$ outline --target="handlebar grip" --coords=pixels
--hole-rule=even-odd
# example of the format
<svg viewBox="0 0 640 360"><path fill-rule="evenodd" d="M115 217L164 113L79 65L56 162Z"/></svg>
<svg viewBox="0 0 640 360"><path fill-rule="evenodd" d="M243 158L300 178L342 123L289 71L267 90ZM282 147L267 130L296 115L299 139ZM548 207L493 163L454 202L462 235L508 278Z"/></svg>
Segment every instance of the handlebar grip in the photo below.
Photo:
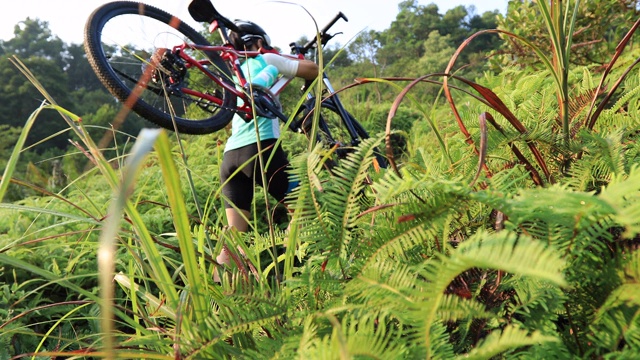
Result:
<svg viewBox="0 0 640 360"><path fill-rule="evenodd" d="M348 22L348 18L340 11L334 17L321 31L321 34L323 34L327 32L337 21L341 18L345 20L345 22Z"/></svg>

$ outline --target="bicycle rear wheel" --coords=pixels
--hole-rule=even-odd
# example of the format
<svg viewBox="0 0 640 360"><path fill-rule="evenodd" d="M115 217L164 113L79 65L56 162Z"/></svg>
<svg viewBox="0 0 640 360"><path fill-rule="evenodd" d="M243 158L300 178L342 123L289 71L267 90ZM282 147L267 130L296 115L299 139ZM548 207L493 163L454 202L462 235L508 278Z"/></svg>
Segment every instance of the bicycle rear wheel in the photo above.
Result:
<svg viewBox="0 0 640 360"><path fill-rule="evenodd" d="M209 45L206 39L191 27L163 10L137 2L117 1L100 6L90 15L85 26L84 44L89 62L102 84L121 102L147 120L161 127L189 134L208 134L224 128L232 119L236 105L236 96L209 78L196 67L188 67L176 56L172 56L171 49L186 42L202 45ZM218 53L185 49L192 58L206 61L205 69L221 81L233 86L230 69ZM216 97L217 102L186 94L184 87ZM161 66L151 66L152 55L157 57L154 63L160 62Z"/></svg>
<svg viewBox="0 0 640 360"><path fill-rule="evenodd" d="M336 147L333 158L329 164L326 164L331 168L342 159L346 158L348 154L354 151L356 147L361 141L370 137L366 130L350 113L346 112L348 120L355 130L357 137L351 135L337 108L331 102L325 101L321 103L318 127L317 141L321 142L327 148L331 148ZM303 106L302 111L298 113L296 120L301 124L303 129L307 136L310 136L309 132L315 104L315 99L311 99ZM379 149L375 151L374 166L382 168L386 168L388 163L382 152Z"/></svg>

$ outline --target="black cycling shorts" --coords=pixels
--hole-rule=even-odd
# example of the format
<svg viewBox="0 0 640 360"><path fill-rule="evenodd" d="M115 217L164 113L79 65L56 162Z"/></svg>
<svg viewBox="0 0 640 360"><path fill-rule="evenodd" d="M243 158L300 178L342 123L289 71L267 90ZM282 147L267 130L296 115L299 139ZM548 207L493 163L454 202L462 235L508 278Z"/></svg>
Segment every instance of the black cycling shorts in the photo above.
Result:
<svg viewBox="0 0 640 360"><path fill-rule="evenodd" d="M225 152L220 170L220 178L223 185L222 192L225 198L225 208L232 208L231 203L241 210L250 211L254 193L254 183L263 186L259 160L257 156L258 150L256 143ZM273 151L275 153L266 171L267 191L279 202L283 201L290 188L288 175L289 163L286 152L279 146L273 150L276 139L270 139L261 141L263 164L266 164ZM252 162L248 160L255 157Z"/></svg>

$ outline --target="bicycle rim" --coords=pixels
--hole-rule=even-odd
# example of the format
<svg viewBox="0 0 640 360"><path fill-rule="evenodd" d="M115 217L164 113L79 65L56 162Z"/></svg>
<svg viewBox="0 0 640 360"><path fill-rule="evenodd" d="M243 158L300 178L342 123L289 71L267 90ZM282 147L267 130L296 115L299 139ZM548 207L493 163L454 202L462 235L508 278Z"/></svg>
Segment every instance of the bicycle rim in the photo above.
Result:
<svg viewBox="0 0 640 360"><path fill-rule="evenodd" d="M187 42L208 46L207 40L190 26L162 10L135 2L122 1L105 4L92 13L85 26L85 48L89 62L101 82L118 100L147 120L167 129L190 134L206 134L222 129L231 121L236 103L235 95L217 84L196 68L180 67L179 59L165 69L151 66L150 62L153 55ZM229 84L233 84L229 69L217 53L185 49L192 58L207 61L206 69L216 77ZM184 94L183 87L215 96L219 102L211 102L201 98ZM175 71L181 75L170 78L168 70ZM171 84L173 78L180 81Z"/></svg>
<svg viewBox="0 0 640 360"><path fill-rule="evenodd" d="M348 120L355 130L358 138L354 138L349 131L345 122L334 105L326 101L321 104L318 129L317 141L322 143L328 149L335 148L332 163L335 164L355 150L355 146L361 141L369 138L369 135L362 125L347 111ZM375 153L375 166L379 167L386 168L387 162L381 151L377 150ZM305 122L312 121L313 113L306 116ZM312 99L312 103L308 104L308 108L313 107L316 101ZM334 166L330 163L329 166Z"/></svg>

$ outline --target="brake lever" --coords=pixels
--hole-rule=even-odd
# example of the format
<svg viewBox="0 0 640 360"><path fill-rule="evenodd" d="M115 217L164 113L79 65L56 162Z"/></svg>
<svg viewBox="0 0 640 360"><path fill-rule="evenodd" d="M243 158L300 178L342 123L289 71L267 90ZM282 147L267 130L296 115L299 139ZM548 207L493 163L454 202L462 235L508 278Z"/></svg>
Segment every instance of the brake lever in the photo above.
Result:
<svg viewBox="0 0 640 360"><path fill-rule="evenodd" d="M322 38L322 42L321 40L323 46L325 45L332 39L336 36L344 33L340 32L336 32L338 33L331 34L327 33L323 34Z"/></svg>

